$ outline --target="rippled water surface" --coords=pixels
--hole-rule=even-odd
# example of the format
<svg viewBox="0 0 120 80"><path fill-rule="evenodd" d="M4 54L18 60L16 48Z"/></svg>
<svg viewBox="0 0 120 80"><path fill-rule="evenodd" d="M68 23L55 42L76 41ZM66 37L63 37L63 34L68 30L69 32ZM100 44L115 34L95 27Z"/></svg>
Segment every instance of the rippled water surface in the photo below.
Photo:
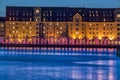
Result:
<svg viewBox="0 0 120 80"><path fill-rule="evenodd" d="M0 65L0 80L120 80L120 61L119 57L116 56L116 49L97 49L99 48L93 49L53 49L44 49L44 48L40 50L38 49L29 49L25 51L24 49L5 49L1 48L0 51L0 56L6 56L8 60L2 60L1 58ZM46 59L49 59L48 61L34 61L32 57L31 57L31 61L27 61L27 57L26 56L26 61L14 60L9 60L9 57L5 55L17 55L18 55L17 58L22 58L23 58L22 55L23 53L25 59L25 55L34 56L32 55L42 56L40 55L45 55L45 56L49 55L48 58L46 57ZM56 58L60 60L62 59L66 59L63 61L53 61L56 56L58 57ZM70 57L69 62L68 61L66 62L67 55L68 56L70 56L73 55L73 57ZM52 59L53 59L52 62L49 58L49 57L53 56ZM62 57L59 57L59 55L62 55ZM21 54L21 56L19 57L19 54ZM75 60L71 59L74 58ZM78 56L77 58L75 57ZM17 56L13 56L15 57ZM76 60L77 59L79 60Z"/></svg>

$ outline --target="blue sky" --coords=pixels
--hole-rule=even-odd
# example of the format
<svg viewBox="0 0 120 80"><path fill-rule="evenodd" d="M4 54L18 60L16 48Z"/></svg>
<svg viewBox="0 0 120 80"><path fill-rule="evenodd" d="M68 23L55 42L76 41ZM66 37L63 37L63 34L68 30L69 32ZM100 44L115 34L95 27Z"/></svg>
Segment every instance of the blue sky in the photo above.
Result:
<svg viewBox="0 0 120 80"><path fill-rule="evenodd" d="M120 7L120 0L0 0L0 16L5 16L6 8L6 6L55 6L70 7L81 7L96 8L116 8Z"/></svg>

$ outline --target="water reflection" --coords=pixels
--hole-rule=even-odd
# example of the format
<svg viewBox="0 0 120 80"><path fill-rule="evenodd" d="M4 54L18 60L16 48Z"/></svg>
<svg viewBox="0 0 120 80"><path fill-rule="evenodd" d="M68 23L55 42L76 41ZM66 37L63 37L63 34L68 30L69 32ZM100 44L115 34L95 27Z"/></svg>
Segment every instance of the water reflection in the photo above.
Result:
<svg viewBox="0 0 120 80"><path fill-rule="evenodd" d="M1 71L0 76L1 80L119 80L117 76L117 68L115 67L116 65L116 61L112 61L114 62L111 64L115 66L111 66L108 60L108 65L107 62L104 66L104 61L102 61L99 63L103 65L101 66L98 64L94 65L92 64L84 63L84 65L79 63L80 64L72 63L51 63L43 62L45 63L41 62L4 62L2 61L0 65L0 73Z"/></svg>
<svg viewBox="0 0 120 80"><path fill-rule="evenodd" d="M0 55L4 56L5 55L26 55L38 55L36 56L43 55L62 55L62 58L59 60L64 59L63 55L67 56L67 55L71 56L72 55L73 57L71 58L69 59L72 61L68 62L54 62L50 61L44 62L43 61L39 62L27 62L21 61L23 62L11 61L0 61L0 80L120 80L120 76L119 78L120 72L120 68L119 70L120 64L120 59L115 56L116 50L117 49L111 48L17 48L19 47L13 48L2 48L4 47L0 48ZM74 56L75 56L76 58L77 59L73 60ZM56 58L58 57L52 57L52 59ZM26 58L25 56L23 57L19 57L22 58ZM79 57L78 58L79 54L81 57ZM33 60L32 57L31 60ZM90 60L85 60L88 59ZM80 60L78 59L82 59ZM108 58L109 57L111 58Z"/></svg>
<svg viewBox="0 0 120 80"><path fill-rule="evenodd" d="M110 53L112 56L114 52L115 54L116 50L115 48L43 48L35 47L37 48L23 47L4 47L6 48L2 47L0 49L0 55L4 55L8 54L6 55L11 54L26 54L33 55L31 54L36 55L109 55L110 57Z"/></svg>

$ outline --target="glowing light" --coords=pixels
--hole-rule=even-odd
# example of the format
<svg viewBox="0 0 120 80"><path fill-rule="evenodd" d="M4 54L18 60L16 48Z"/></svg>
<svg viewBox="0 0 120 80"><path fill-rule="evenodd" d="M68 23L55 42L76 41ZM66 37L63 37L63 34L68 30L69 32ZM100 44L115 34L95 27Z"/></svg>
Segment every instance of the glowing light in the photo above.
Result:
<svg viewBox="0 0 120 80"><path fill-rule="evenodd" d="M25 27L22 28L25 29Z"/></svg>
<svg viewBox="0 0 120 80"><path fill-rule="evenodd" d="M52 23L49 24L52 25Z"/></svg>
<svg viewBox="0 0 120 80"><path fill-rule="evenodd" d="M120 18L120 14L117 14L117 17Z"/></svg>
<svg viewBox="0 0 120 80"><path fill-rule="evenodd" d="M93 24L90 23L89 25L91 26Z"/></svg>
<svg viewBox="0 0 120 80"><path fill-rule="evenodd" d="M19 38L18 41L19 42L23 41Z"/></svg>
<svg viewBox="0 0 120 80"><path fill-rule="evenodd" d="M57 35L59 33L57 30Z"/></svg>
<svg viewBox="0 0 120 80"><path fill-rule="evenodd" d="M36 13L39 13L41 11L37 10L36 9Z"/></svg>
<svg viewBox="0 0 120 80"><path fill-rule="evenodd" d="M79 32L76 32L76 34L79 34Z"/></svg>
<svg viewBox="0 0 120 80"><path fill-rule="evenodd" d="M92 38L90 35L89 39L91 40Z"/></svg>
<svg viewBox="0 0 120 80"><path fill-rule="evenodd" d="M18 33L18 31L15 32Z"/></svg>
<svg viewBox="0 0 120 80"><path fill-rule="evenodd" d="M102 38L101 36L98 37L100 41Z"/></svg>
<svg viewBox="0 0 120 80"><path fill-rule="evenodd" d="M77 38L82 39L82 37L80 36Z"/></svg>
<svg viewBox="0 0 120 80"><path fill-rule="evenodd" d="M59 25L59 23L56 24Z"/></svg>
<svg viewBox="0 0 120 80"><path fill-rule="evenodd" d="M76 36L73 36L73 39L76 39Z"/></svg>
<svg viewBox="0 0 120 80"><path fill-rule="evenodd" d="M105 23L104 26L106 25Z"/></svg>
<svg viewBox="0 0 120 80"><path fill-rule="evenodd" d="M111 40L113 40L113 37L111 36L108 38Z"/></svg>
<svg viewBox="0 0 120 80"><path fill-rule="evenodd" d="M59 32L62 33L62 31Z"/></svg>
<svg viewBox="0 0 120 80"><path fill-rule="evenodd" d="M13 28L14 29L15 29L14 25Z"/></svg>
<svg viewBox="0 0 120 80"><path fill-rule="evenodd" d="M3 24L0 26L3 27Z"/></svg>

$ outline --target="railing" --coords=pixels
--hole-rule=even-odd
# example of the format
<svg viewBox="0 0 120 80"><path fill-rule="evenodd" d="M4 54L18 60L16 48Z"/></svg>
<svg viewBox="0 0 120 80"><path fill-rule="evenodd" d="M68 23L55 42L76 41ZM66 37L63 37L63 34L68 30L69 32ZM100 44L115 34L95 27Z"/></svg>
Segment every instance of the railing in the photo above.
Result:
<svg viewBox="0 0 120 80"><path fill-rule="evenodd" d="M0 44L29 44L44 45L120 45L120 40L116 40L102 39L103 40L95 39L91 39L93 40L87 39L78 39L64 38L29 38L27 39L28 38L24 39L19 40L21 39L6 38L0 38Z"/></svg>

